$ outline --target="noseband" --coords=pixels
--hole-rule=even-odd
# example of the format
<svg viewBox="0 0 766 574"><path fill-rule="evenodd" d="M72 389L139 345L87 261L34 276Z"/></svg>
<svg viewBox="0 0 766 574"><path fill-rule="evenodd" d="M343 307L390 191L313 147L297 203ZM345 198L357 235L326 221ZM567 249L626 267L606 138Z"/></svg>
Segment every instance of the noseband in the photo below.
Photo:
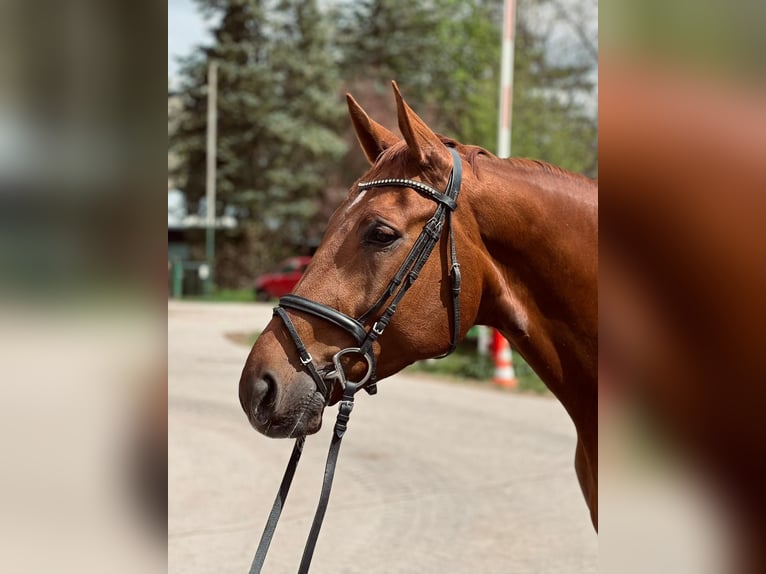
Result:
<svg viewBox="0 0 766 574"><path fill-rule="evenodd" d="M371 395L377 392L376 358L372 345L385 331L405 294L412 287L446 227L450 246L450 284L452 299L452 336L449 350L442 357L452 353L457 346L460 334L460 305L461 275L456 253L451 215L456 208L462 180L462 164L457 151L450 147L449 151L453 159L453 167L444 193L422 182L406 179L382 179L358 183L360 191L378 187L402 187L412 189L437 204L435 212L425 225L407 256L385 290L370 308L356 320L336 309L300 296L291 294L281 298L274 312L283 322L298 352L300 362L311 376L326 405L330 402L333 382L341 383L343 394L328 456L320 499L299 569L299 574L307 573L328 501L341 440L345 433L352 408L355 393L362 388ZM346 331L355 341L357 346L345 348L334 354L332 370L323 377L320 373L288 314L287 309L318 317ZM304 437L298 437L249 573L260 573L304 444ZM366 362L366 374L357 381L350 381L342 365L342 358L348 355L360 357ZM370 319L379 312L376 320ZM369 329L364 328L372 321Z"/></svg>

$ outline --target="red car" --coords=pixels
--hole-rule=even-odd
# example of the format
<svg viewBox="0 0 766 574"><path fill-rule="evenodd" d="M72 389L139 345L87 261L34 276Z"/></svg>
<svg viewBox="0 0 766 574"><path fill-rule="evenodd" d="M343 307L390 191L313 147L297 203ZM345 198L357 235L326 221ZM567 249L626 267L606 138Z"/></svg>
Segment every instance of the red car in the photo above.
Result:
<svg viewBox="0 0 766 574"><path fill-rule="evenodd" d="M255 298L259 301L266 301L272 298L278 298L291 292L300 279L311 260L311 257L305 256L298 256L289 258L283 261L275 271L263 274L256 279L255 286Z"/></svg>

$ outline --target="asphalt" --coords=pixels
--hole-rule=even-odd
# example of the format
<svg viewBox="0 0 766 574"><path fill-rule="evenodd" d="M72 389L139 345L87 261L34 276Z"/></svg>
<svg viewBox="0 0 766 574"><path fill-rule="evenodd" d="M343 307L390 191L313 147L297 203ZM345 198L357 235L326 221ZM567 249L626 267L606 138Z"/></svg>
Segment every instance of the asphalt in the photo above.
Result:
<svg viewBox="0 0 766 574"><path fill-rule="evenodd" d="M311 573L444 573L589 573L598 571L597 541L573 471L575 429L560 404L552 398L521 395L485 387L402 374L381 382L378 396L359 396L342 449L330 504L312 565ZM248 349L231 341L226 335L261 330L271 317L271 305L170 302L168 306L169 414L169 476L168 573L246 573L291 450L291 441L268 439L251 430L237 400L237 383ZM307 439L305 451L264 570L267 574L296 573L317 500L335 410L326 414L323 430Z"/></svg>

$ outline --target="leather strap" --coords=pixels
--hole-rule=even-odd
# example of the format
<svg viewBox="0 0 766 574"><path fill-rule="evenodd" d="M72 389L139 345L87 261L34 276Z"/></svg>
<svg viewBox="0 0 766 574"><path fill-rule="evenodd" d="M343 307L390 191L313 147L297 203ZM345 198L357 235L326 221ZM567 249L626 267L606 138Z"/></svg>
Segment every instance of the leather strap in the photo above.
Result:
<svg viewBox="0 0 766 574"><path fill-rule="evenodd" d="M283 322L298 351L300 363L306 367L318 390L322 393L325 403L329 402L330 389L328 389L324 380L318 372L313 362L313 359L307 350L294 325L285 310L280 307L275 307L273 311L274 315L278 315Z"/></svg>
<svg viewBox="0 0 766 574"><path fill-rule="evenodd" d="M442 357L449 355L456 349L461 331L460 320L460 303L459 298L462 280L456 251L451 218L452 210L447 211L448 204L441 201L432 217L426 224L406 258L382 295L362 317L359 321L365 321L387 301L392 298L391 303L376 321L360 348L364 351L370 351L373 343L385 330L403 297L415 281L439 240L444 224L448 225L450 248L450 286L452 298L453 331L449 349ZM455 149L448 148L453 158L453 169L444 195L452 200L452 204L456 205L462 180L462 162ZM374 186L397 185L409 187L417 191L421 191L413 180L380 180L359 185Z"/></svg>
<svg viewBox="0 0 766 574"><path fill-rule="evenodd" d="M357 320L331 307L305 298L294 294L289 294L280 298L279 305L316 316L331 322L349 332L356 340L357 344L361 344L367 335L364 326Z"/></svg>
<svg viewBox="0 0 766 574"><path fill-rule="evenodd" d="M299 437L296 440L276 497L260 540L250 569L248 574L259 574L262 568L281 513L287 498L294 475L303 450L305 437Z"/></svg>
<svg viewBox="0 0 766 574"><path fill-rule="evenodd" d="M345 434L353 407L355 394L359 389L356 384L348 382L345 387L343 398L339 405L339 409L327 457L322 487L318 504L299 568L298 574L307 574L309 569L324 518L327 509L342 439ZM289 491L297 465L303 450L304 436L297 439L285 473L250 568L249 574L260 574L272 539Z"/></svg>
<svg viewBox="0 0 766 574"><path fill-rule="evenodd" d="M414 190L428 198L446 206L450 211L454 211L458 207L454 197L443 193L424 183L407 179L390 178L388 179L375 180L368 182L359 182L358 187L363 190L375 187L388 187L392 186L409 188Z"/></svg>
<svg viewBox="0 0 766 574"><path fill-rule="evenodd" d="M354 396L358 388L354 383L346 383L343 399L340 403L339 410L327 457L323 482L318 504L299 568L298 574L304 574L308 572L328 504L332 486L338 456L342 439L345 434L353 406Z"/></svg>
<svg viewBox="0 0 766 574"><path fill-rule="evenodd" d="M450 277L453 313L453 334L450 348L444 356L451 354L457 347L459 340L461 329L460 296L462 284L462 277L456 251L456 244L454 238L454 232L452 224L452 213L447 213L447 223L449 230L450 254L451 258ZM458 197L462 181L462 163L457 153L454 149L450 148L453 158L453 169L448 188L446 193L456 201Z"/></svg>

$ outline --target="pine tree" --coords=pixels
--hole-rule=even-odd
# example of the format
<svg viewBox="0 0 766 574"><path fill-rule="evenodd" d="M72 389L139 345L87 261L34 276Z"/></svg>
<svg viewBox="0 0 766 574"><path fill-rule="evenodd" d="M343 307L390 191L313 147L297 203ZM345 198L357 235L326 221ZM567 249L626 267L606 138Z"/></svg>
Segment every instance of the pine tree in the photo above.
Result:
<svg viewBox="0 0 766 574"><path fill-rule="evenodd" d="M426 102L425 94L432 78L433 63L442 47L437 33L442 15L439 9L439 0L428 0L417 2L410 0L342 0L335 9L339 32L339 41L346 80L361 78L371 81L390 96L390 80L395 79L408 90L408 100L413 106Z"/></svg>
<svg viewBox="0 0 766 574"><path fill-rule="evenodd" d="M278 75L280 99L279 107L270 117L270 126L276 143L269 178L269 188L289 200L280 203L275 210L285 231L291 235L307 232L307 225L317 212L317 198L323 197L331 172L339 158L346 152L346 145L338 134L345 126L346 112L340 93L340 79L337 65L333 58L329 41L330 30L315 1L283 0L278 4L279 12L289 16L278 29L271 62ZM309 226L309 232L317 238L317 228Z"/></svg>
<svg viewBox="0 0 766 574"><path fill-rule="evenodd" d="M421 2L406 0L344 0L335 8L339 31L339 46L346 84L364 96L362 104L382 122L395 126L395 112L391 95L390 80L397 80L408 101L437 131L465 142L489 147L496 138L497 85L495 76L499 65L500 33L494 18L497 12L497 0L428 0ZM364 166L348 157L344 163L355 168L348 171L356 173Z"/></svg>
<svg viewBox="0 0 766 574"><path fill-rule="evenodd" d="M184 101L179 129L171 136L171 146L181 159L178 180L192 206L204 196L205 168L206 70L210 58L218 61L218 161L217 190L219 214L223 205L235 207L241 216L239 241L223 245L217 263L219 283L240 283L288 253L294 253L315 240L307 223L317 212L329 171L345 149L345 144L336 136L344 110L338 105L339 80L328 40L327 25L314 0L281 0L275 3L264 0L197 0L200 7L209 15L220 15L220 22L213 31L214 44L202 48L182 63L180 94Z"/></svg>

